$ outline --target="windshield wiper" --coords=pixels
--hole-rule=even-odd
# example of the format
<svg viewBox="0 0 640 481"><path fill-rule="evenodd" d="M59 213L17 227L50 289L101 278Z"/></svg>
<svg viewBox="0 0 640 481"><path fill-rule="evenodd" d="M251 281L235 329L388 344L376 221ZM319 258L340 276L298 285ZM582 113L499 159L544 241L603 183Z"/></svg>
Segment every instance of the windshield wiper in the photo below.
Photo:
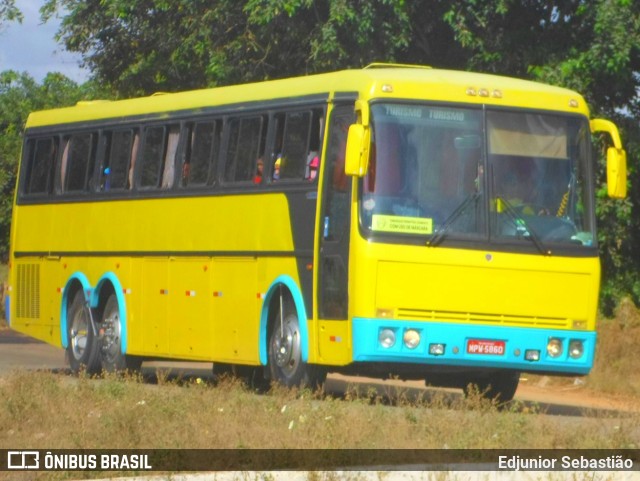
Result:
<svg viewBox="0 0 640 481"><path fill-rule="evenodd" d="M525 220L519 215L511 204L505 199L501 197L496 197L496 200L500 201L505 208L505 211L514 223L516 229L516 233L520 234L521 237L531 240L541 254L550 256L552 254L551 250L546 248L537 234Z"/></svg>
<svg viewBox="0 0 640 481"><path fill-rule="evenodd" d="M449 215L440 228L427 243L427 246L432 247L437 246L444 238L446 234L455 221L460 217L471 203L476 201L481 196L481 192L475 192L468 195L456 209Z"/></svg>

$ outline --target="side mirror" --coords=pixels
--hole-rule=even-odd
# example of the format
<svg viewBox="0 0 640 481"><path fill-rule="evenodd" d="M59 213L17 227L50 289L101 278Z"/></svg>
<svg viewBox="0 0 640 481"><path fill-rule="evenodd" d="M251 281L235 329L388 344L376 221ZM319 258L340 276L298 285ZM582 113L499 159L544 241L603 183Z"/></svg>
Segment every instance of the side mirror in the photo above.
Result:
<svg viewBox="0 0 640 481"><path fill-rule="evenodd" d="M363 177L367 170L368 164L369 142L369 132L368 128L360 124L354 124L349 127L346 150L345 171L346 175L352 176Z"/></svg>
<svg viewBox="0 0 640 481"><path fill-rule="evenodd" d="M626 153L622 147L619 133L617 127L612 122L602 119L591 119L590 126L592 132L607 132L610 136L614 146L607 149L607 187L609 197L618 199L626 197L627 187L627 170Z"/></svg>
<svg viewBox="0 0 640 481"><path fill-rule="evenodd" d="M617 149L614 147L607 148L607 188L609 197L619 199L625 198L627 194L626 153L624 149Z"/></svg>

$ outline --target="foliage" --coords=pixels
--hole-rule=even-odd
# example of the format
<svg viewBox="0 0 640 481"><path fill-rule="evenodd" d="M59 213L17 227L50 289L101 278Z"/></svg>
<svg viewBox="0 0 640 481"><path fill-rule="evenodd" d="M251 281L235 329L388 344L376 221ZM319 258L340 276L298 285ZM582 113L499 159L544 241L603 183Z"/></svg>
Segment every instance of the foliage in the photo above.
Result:
<svg viewBox="0 0 640 481"><path fill-rule="evenodd" d="M23 16L19 9L15 5L15 0L0 0L0 27L2 27L3 23L7 21L15 21L22 22Z"/></svg>
<svg viewBox="0 0 640 481"><path fill-rule="evenodd" d="M629 199L621 203L604 197L604 166L602 158L595 173L599 192L597 210L604 273L603 306L609 314L618 297L627 292L640 303L640 195L635 177L640 146L640 132L636 120L640 115L640 3L629 0L427 0L416 1L386 0L47 0L41 11L44 20L60 13L62 22L58 37L68 50L80 53L95 80L118 96L130 96L284 77L347 68L357 68L375 61L428 64L440 67L477 70L533 79L576 89L584 95L595 115L611 119L622 126L622 136L627 147L632 186ZM16 15L12 0L0 0L0 21L7 6Z"/></svg>
<svg viewBox="0 0 640 481"><path fill-rule="evenodd" d="M609 315L621 297L629 293L636 303L640 303L640 192L637 177L638 171L637 160L640 155L640 131L637 120L640 113L640 3L627 0L599 0L592 2L577 0L551 1L529 0L475 0L468 2L455 2L445 17L456 32L456 39L469 53L469 68L531 77L536 80L572 88L582 93L592 108L593 115L611 119L621 126L621 133L627 150L630 182L629 197L624 201L610 200L606 195L606 172L602 148L596 172L597 198L597 215L604 279L601 308Z"/></svg>
<svg viewBox="0 0 640 481"><path fill-rule="evenodd" d="M22 143L22 134L27 117L30 111L75 104L78 100L97 94L97 90L90 83L80 86L61 74L55 73L49 73L40 85L29 74L12 71L0 72L0 261L7 260L12 203L17 172L17 164Z"/></svg>
<svg viewBox="0 0 640 481"><path fill-rule="evenodd" d="M407 47L410 37L408 13L400 1L353 2L342 0L317 1L301 0L250 0L243 2L224 0L213 2L202 0L144 0L132 2L128 0L49 0L42 11L46 19L62 7L70 13L63 18L60 36L69 50L82 53L86 64L100 81L110 85L124 95L147 94L157 91L192 88L283 77L339 68L360 66L374 58L393 58L395 52Z"/></svg>

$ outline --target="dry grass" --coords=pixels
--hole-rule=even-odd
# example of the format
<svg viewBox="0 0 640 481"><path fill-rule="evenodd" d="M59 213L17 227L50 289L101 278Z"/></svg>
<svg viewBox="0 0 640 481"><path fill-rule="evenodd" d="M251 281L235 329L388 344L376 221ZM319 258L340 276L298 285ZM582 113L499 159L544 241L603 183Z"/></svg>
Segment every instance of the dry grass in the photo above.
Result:
<svg viewBox="0 0 640 481"><path fill-rule="evenodd" d="M335 398L318 392L274 387L266 394L255 394L236 379L223 379L216 387L200 379L172 380L160 372L154 385L138 376L107 375L99 379L46 372L15 372L0 378L0 448L12 449L206 448L396 448L400 449L445 448L617 449L638 449L640 445L640 414L630 414L614 418L600 413L587 413L582 417L561 417L548 415L533 407L515 403L504 411L479 396L450 396L445 392L426 398L414 398L404 388L390 387L384 392L349 390L343 398ZM600 321L596 367L584 381L589 390L640 398L640 357L636 354L640 339L640 312L629 300L620 304L615 318ZM69 479L69 473L31 473L30 479Z"/></svg>
<svg viewBox="0 0 640 481"><path fill-rule="evenodd" d="M137 377L106 376L99 380L84 376L74 377L46 372L14 372L0 381L0 448L123 448L492 448L628 448L640 446L640 414L614 420L604 417L568 419L559 423L557 417L525 413L517 403L505 412L479 397L449 399L444 396L428 400L408 401L400 389L390 406L386 397L350 394L347 400L328 397L305 390L292 390L276 387L263 396L249 391L237 379L224 380L215 387L197 380L164 382L154 386Z"/></svg>
<svg viewBox="0 0 640 481"><path fill-rule="evenodd" d="M46 372L14 372L0 379L0 449L24 449L233 448L281 448L354 449L377 448L418 449L424 448L547 449L575 448L637 449L640 445L640 413L614 418L599 414L562 418L524 409L517 403L505 410L500 410L483 398L440 395L427 399L410 400L403 389L391 389L383 395L350 390L343 400L308 391L275 387L267 395L252 392L236 379L223 379L216 387L198 379L170 381L159 375L158 384L151 384L140 377L108 375L99 379ZM35 472L10 478L17 480L60 480L96 477L102 473ZM355 472L338 478L315 477L318 473L308 473L308 479L360 479ZM456 473L439 472L435 480L459 479Z"/></svg>
<svg viewBox="0 0 640 481"><path fill-rule="evenodd" d="M638 346L640 346L640 311L629 299L623 299L616 312L615 318L601 321L598 328L598 341L594 368L587 379L587 387L592 390L613 394L622 394L640 397L640 355L638 355Z"/></svg>

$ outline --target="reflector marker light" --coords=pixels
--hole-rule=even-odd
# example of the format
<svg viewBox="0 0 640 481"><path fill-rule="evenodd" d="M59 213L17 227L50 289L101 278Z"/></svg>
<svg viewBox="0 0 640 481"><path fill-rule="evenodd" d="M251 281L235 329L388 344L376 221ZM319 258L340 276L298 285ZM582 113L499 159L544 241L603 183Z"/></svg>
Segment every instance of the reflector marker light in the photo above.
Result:
<svg viewBox="0 0 640 481"><path fill-rule="evenodd" d="M123 288L123 293L126 294L130 294L132 293L132 289L130 288Z"/></svg>
<svg viewBox="0 0 640 481"><path fill-rule="evenodd" d="M167 289L160 289L160 294L163 295L167 295L169 294L169 290Z"/></svg>
<svg viewBox="0 0 640 481"><path fill-rule="evenodd" d="M339 336L330 336L330 342L341 342L342 340L343 339Z"/></svg>
<svg viewBox="0 0 640 481"><path fill-rule="evenodd" d="M64 287L59 287L55 290L59 293L63 293L64 291Z"/></svg>
<svg viewBox="0 0 640 481"><path fill-rule="evenodd" d="M222 297L223 293L222 291L214 291L213 294L214 297Z"/></svg>
<svg viewBox="0 0 640 481"><path fill-rule="evenodd" d="M194 290L188 290L184 292L187 297L195 297L196 295L196 291Z"/></svg>
<svg viewBox="0 0 640 481"><path fill-rule="evenodd" d="M257 293L257 299L264 299L266 297L264 293L259 293L261 292Z"/></svg>

